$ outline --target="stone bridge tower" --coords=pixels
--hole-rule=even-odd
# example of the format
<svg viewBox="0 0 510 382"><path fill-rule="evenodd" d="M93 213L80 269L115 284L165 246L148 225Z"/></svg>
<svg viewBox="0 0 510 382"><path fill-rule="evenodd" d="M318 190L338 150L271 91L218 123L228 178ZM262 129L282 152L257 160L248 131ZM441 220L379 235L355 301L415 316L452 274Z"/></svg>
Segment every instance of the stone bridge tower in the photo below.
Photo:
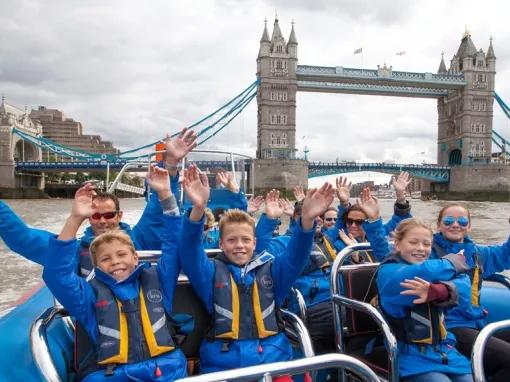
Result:
<svg viewBox="0 0 510 382"><path fill-rule="evenodd" d="M0 106L0 188L12 189L15 188L37 188L42 190L44 187L44 179L43 174L37 173L31 173L15 174L15 161L41 161L42 156L41 151L37 146L23 140L17 135L13 134L13 130L17 129L26 134L34 136L38 136L42 135L42 127L40 123L31 119L28 114L27 110L23 111L6 103L3 96Z"/></svg>
<svg viewBox="0 0 510 382"><path fill-rule="evenodd" d="M486 54L482 49L477 50L471 38L470 34L466 31L457 52L451 60L448 71L442 57L438 73L458 74L463 73L466 83L465 89L449 91L448 96L438 100L438 164L454 166L490 163L491 158L493 109L495 82L495 69L496 59L491 40Z"/></svg>
<svg viewBox="0 0 510 382"><path fill-rule="evenodd" d="M257 75L259 82L257 97L258 110L257 119L257 150L255 168L255 184L257 188L263 188L274 187L290 189L297 185L307 186L308 168L306 161L296 159L296 147L295 143L296 125L296 103L297 81L296 77L297 61L297 48L298 44L293 25L287 43L283 37L277 17L274 23L271 40L268 33L266 21L260 44L259 53L257 59Z"/></svg>

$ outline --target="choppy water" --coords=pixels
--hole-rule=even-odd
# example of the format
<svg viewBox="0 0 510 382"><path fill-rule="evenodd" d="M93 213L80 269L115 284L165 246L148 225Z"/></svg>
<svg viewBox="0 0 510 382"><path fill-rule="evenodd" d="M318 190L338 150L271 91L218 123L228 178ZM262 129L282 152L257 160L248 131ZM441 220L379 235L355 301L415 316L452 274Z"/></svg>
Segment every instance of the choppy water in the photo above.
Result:
<svg viewBox="0 0 510 382"><path fill-rule="evenodd" d="M2 259L0 263L0 311L13 303L33 287L38 284L41 278L41 267L9 251L0 239L0 255ZM509 219L510 203L470 202L465 203L471 211L473 218L472 235L475 240L482 243L496 243L507 239L510 228ZM6 201L29 225L53 232L58 233L63 224L71 206L71 200L10 200ZM412 211L415 216L419 216L434 225L438 211L448 202L438 201L423 202L419 200L412 200ZM136 223L145 204L144 199L122 199L121 207L124 211L124 221L131 224ZM389 218L392 213L393 200L381 200L383 218Z"/></svg>

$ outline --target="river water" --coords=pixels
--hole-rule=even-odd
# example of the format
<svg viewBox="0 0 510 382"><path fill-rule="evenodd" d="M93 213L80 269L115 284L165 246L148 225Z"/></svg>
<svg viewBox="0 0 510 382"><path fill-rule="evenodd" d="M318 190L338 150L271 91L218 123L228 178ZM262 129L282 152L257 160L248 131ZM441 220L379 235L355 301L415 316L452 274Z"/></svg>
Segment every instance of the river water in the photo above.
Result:
<svg viewBox="0 0 510 382"><path fill-rule="evenodd" d="M0 255L2 259L0 263L0 311L11 305L25 293L38 284L41 279L41 267L9 251L0 238ZM473 218L472 227L472 236L477 242L491 244L506 240L509 234L510 226L509 221L510 203L470 202L465 202L466 206L470 209ZM71 206L71 200L53 199L55 200L10 200L6 201L22 218L28 225L58 233L63 224ZM439 210L449 202L411 200L413 216L419 217L434 225ZM124 212L124 221L135 225L145 205L143 198L138 199L121 199L121 207ZM392 213L393 200L381 200L383 218L389 218Z"/></svg>

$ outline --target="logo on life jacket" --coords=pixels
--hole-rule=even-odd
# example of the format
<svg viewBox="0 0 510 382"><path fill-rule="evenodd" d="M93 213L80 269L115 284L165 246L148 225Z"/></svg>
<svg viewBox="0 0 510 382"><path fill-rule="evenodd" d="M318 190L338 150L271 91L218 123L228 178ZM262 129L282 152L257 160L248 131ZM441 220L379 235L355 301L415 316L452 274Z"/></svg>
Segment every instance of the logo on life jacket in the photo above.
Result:
<svg viewBox="0 0 510 382"><path fill-rule="evenodd" d="M266 289L272 289L273 287L273 280L271 276L267 275L263 275L261 278L261 285Z"/></svg>
<svg viewBox="0 0 510 382"><path fill-rule="evenodd" d="M106 308L114 301L103 299L101 300L96 301L95 306L97 308L101 308L99 309Z"/></svg>
<svg viewBox="0 0 510 382"><path fill-rule="evenodd" d="M105 341L100 344L101 349L102 348L104 348L111 347L116 345L116 342L112 341Z"/></svg>
<svg viewBox="0 0 510 382"><path fill-rule="evenodd" d="M159 303L163 300L161 291L154 289L150 289L146 294L147 300L153 303Z"/></svg>

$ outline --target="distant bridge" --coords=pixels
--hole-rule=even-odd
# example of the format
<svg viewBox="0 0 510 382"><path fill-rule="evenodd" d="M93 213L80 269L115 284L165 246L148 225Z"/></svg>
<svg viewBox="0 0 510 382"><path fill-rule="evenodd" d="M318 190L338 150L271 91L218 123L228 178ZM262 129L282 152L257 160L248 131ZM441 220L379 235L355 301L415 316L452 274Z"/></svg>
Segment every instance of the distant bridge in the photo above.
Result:
<svg viewBox="0 0 510 382"><path fill-rule="evenodd" d="M397 174L403 171L409 172L412 177L426 179L438 183L448 183L450 176L450 167L430 164L404 164L376 163L337 162L328 163L320 162L309 162L308 167L308 177L311 178L329 175L353 172L370 171Z"/></svg>
<svg viewBox="0 0 510 382"><path fill-rule="evenodd" d="M450 167L427 164L420 165L414 164L365 163L347 162L334 162L330 163L320 162L309 162L308 166L309 174L309 178L346 173L366 171L370 171L397 174L402 171L407 171L414 177L429 180L438 183L449 183ZM87 171L104 170L108 167L115 170L119 170L128 162L124 160L118 160L110 163L106 161L85 161L51 162L32 161L26 162L16 162L16 171L47 172L66 172ZM219 169L228 170L230 167L230 161L207 161L193 161L200 169ZM146 165L141 164L136 168L132 168L128 171L146 171ZM246 160L244 165L249 165L250 160Z"/></svg>

